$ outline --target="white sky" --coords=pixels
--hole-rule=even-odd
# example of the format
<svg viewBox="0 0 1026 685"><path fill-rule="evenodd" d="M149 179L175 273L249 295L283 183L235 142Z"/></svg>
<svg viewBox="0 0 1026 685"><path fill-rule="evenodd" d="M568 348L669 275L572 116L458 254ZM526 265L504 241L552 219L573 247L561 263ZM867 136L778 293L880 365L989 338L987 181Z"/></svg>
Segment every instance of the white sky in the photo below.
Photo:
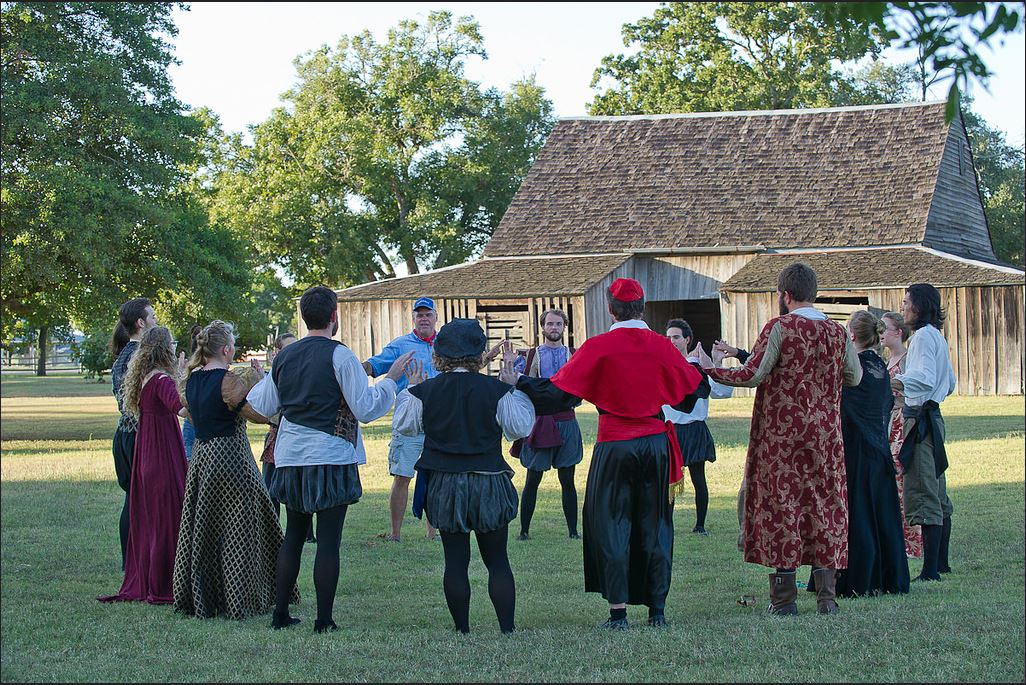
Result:
<svg viewBox="0 0 1026 685"><path fill-rule="evenodd" d="M456 16L471 15L479 22L489 59L471 58L465 71L470 79L505 90L513 81L533 73L560 117L586 115L586 105L596 94L588 85L603 56L624 52L620 26L652 14L659 2L553 3L361 3L242 3L194 2L188 12L175 11L174 20L180 31L174 42L180 64L169 69L180 100L192 107L208 106L219 115L226 130L240 132L267 119L272 109L282 104L278 97L295 83L294 58L325 44L335 46L340 35L353 35L367 29L380 41L402 18L424 19L431 10L448 9ZM969 93L976 97L974 107L991 125L1003 130L1012 144L1024 144L1024 87L1024 38L1021 32L982 52L993 74L987 92L978 84L971 84ZM947 84L934 89L935 100L946 98Z"/></svg>

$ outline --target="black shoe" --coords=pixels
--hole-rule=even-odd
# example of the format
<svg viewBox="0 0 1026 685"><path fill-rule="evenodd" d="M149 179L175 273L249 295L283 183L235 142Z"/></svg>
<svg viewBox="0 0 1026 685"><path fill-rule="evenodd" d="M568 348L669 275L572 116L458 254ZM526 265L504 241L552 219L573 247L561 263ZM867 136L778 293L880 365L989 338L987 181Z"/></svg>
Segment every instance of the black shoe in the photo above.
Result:
<svg viewBox="0 0 1026 685"><path fill-rule="evenodd" d="M516 540L524 541L530 539L530 535L526 532L522 532L517 536Z"/></svg>
<svg viewBox="0 0 1026 685"><path fill-rule="evenodd" d="M629 623L627 618L618 619L608 618L605 622L599 625L599 627L605 629L622 631L629 629Z"/></svg>
<svg viewBox="0 0 1026 685"><path fill-rule="evenodd" d="M275 613L272 617L272 627L274 630L278 630L291 627L301 622L301 619L292 617L287 614L280 616Z"/></svg>
<svg viewBox="0 0 1026 685"><path fill-rule="evenodd" d="M575 531L569 533L569 538L572 539L581 539L581 537L579 533Z"/></svg>
<svg viewBox="0 0 1026 685"><path fill-rule="evenodd" d="M912 579L912 582L923 581L941 581L942 579L939 574L935 576L922 575L922 573Z"/></svg>
<svg viewBox="0 0 1026 685"><path fill-rule="evenodd" d="M315 620L314 631L316 633L321 633L338 630L339 628L335 622L329 619L328 621Z"/></svg>
<svg viewBox="0 0 1026 685"><path fill-rule="evenodd" d="M647 625L651 627L664 627L667 625L664 614L657 614L649 617L647 621Z"/></svg>
<svg viewBox="0 0 1026 685"><path fill-rule="evenodd" d="M696 525L693 529L692 532L699 535L704 536L708 536L709 534L704 528L704 527Z"/></svg>

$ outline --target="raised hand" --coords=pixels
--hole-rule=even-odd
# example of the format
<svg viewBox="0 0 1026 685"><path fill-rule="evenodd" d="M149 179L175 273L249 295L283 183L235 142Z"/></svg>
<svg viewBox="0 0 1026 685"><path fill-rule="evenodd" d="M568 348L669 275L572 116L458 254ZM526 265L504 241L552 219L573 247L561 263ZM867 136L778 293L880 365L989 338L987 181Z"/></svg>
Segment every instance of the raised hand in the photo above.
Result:
<svg viewBox="0 0 1026 685"><path fill-rule="evenodd" d="M715 367L713 359L709 357L705 350L703 346L699 344L698 348L699 356L699 362L703 369L710 369Z"/></svg>
<svg viewBox="0 0 1026 685"><path fill-rule="evenodd" d="M716 340L713 349L714 353L718 351L722 353L724 358L729 357L737 357L738 349L731 346L722 340Z"/></svg>
<svg viewBox="0 0 1026 685"><path fill-rule="evenodd" d="M392 364L385 376L397 382L404 376L407 366L415 353L411 351L399 356Z"/></svg>
<svg viewBox="0 0 1026 685"><path fill-rule="evenodd" d="M712 361L714 366L718 367L722 366L723 359L726 357L725 353L714 344L712 352Z"/></svg>
<svg viewBox="0 0 1026 685"><path fill-rule="evenodd" d="M422 361L415 358L412 358L407 365L405 370L405 374L408 381L408 386L411 387L427 379L427 375Z"/></svg>
<svg viewBox="0 0 1026 685"><path fill-rule="evenodd" d="M513 363L516 359L516 355L514 349L512 341L508 340L505 340L500 343L503 360L503 365L509 363L511 369Z"/></svg>
<svg viewBox="0 0 1026 685"><path fill-rule="evenodd" d="M688 350L687 357L689 358L701 355L702 351L702 347L700 342L696 339L694 342L694 347Z"/></svg>
<svg viewBox="0 0 1026 685"><path fill-rule="evenodd" d="M262 378L265 374L263 366L259 359L253 358L250 362L250 367L258 373L258 377Z"/></svg>
<svg viewBox="0 0 1026 685"><path fill-rule="evenodd" d="M516 355L510 355L508 356L504 353L499 375L499 380L514 386L520 374L513 370L513 365Z"/></svg>
<svg viewBox="0 0 1026 685"><path fill-rule="evenodd" d="M494 360L500 353L502 348L505 341L500 341L487 352L485 353L484 358L485 363L487 364Z"/></svg>
<svg viewBox="0 0 1026 685"><path fill-rule="evenodd" d="M176 373L177 376L181 376L183 374L187 364L186 355L184 351L179 352L177 360Z"/></svg>

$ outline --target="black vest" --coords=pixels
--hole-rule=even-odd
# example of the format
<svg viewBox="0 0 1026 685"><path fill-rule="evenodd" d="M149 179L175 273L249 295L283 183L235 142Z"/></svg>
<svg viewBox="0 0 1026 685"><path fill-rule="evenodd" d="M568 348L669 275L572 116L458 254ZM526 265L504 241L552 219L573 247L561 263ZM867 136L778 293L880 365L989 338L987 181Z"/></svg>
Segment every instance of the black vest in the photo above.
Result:
<svg viewBox="0 0 1026 685"><path fill-rule="evenodd" d="M472 372L447 372L409 388L409 392L422 401L425 439L423 451L416 468L450 472L498 472L511 470L502 457L502 429L496 420L497 402L513 388L495 378Z"/></svg>
<svg viewBox="0 0 1026 685"><path fill-rule="evenodd" d="M238 415L236 411L229 410L224 401L221 390L223 381L228 371L224 369L211 369L205 371L198 369L191 373L186 385L186 396L192 421L196 431L196 440L206 441L216 437L230 437L235 434Z"/></svg>
<svg viewBox="0 0 1026 685"><path fill-rule="evenodd" d="M285 348L276 356L272 369L272 378L277 388L283 416L292 423L344 438L355 444L355 422L342 393L333 364L333 355L340 342L320 336L308 336Z"/></svg>

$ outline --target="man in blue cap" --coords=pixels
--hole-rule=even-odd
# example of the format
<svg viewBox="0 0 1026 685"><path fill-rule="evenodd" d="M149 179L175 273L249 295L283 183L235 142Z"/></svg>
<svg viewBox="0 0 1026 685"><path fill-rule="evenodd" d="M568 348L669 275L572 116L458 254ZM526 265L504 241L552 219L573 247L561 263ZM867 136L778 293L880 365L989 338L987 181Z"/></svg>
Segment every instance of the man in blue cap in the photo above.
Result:
<svg viewBox="0 0 1026 685"><path fill-rule="evenodd" d="M393 340L378 354L365 361L363 366L369 376L376 377L387 372L393 362L407 352L413 352L413 359L417 360L429 379L435 377L437 372L432 361L432 350L436 334L437 316L433 300L428 297L419 297L413 304L413 331ZM394 476L389 500L391 531L383 536L388 540L399 541L402 524L409 498L409 485L415 474L415 465L420 457L424 444L424 434L406 436L393 431L389 449L389 473ZM397 393L405 388L408 382L404 376L397 385ZM426 536L435 539L435 531L428 523Z"/></svg>

